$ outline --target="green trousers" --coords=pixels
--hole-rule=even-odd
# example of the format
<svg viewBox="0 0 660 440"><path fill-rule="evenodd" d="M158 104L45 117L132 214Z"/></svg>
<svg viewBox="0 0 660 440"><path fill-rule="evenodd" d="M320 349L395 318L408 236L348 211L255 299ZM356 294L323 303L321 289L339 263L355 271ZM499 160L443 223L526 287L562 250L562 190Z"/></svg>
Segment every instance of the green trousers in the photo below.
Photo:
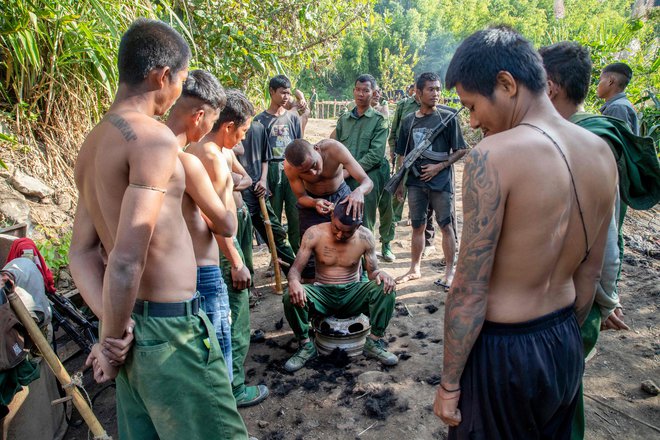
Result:
<svg viewBox="0 0 660 440"><path fill-rule="evenodd" d="M374 186L371 192L365 196L364 217L364 226L373 232L375 231L376 217L378 211L380 219L379 231L380 237L380 241L385 244L390 242L394 239L395 225L393 218L392 196L388 192L384 191L384 185L388 181L390 172L389 163L384 158L379 167L371 170L367 174L372 181ZM352 190L358 186L358 182L354 179L350 178L346 181Z"/></svg>
<svg viewBox="0 0 660 440"><path fill-rule="evenodd" d="M371 331L374 335L380 337L384 336L387 327L394 311L396 296L394 292L386 295L381 284L380 286L374 281L332 285L310 284L303 285L307 300L304 307L294 306L291 302L288 289L284 292L283 301L285 316L296 337L300 340L308 338L309 334L310 304L313 304L313 310L315 314L325 316L333 315L339 318L351 317L362 313L370 317Z"/></svg>
<svg viewBox="0 0 660 440"><path fill-rule="evenodd" d="M249 297L249 290L245 289L239 290L233 287L231 275L231 265L228 259L221 254L220 259L220 266L223 278L227 286L231 313L231 332L233 377L232 386L233 396L239 396L245 390L245 371L244 364L250 344L250 320ZM234 244L244 260L242 252L237 240L234 238Z"/></svg>
<svg viewBox="0 0 660 440"><path fill-rule="evenodd" d="M237 210L238 224L237 236L236 237L239 243L242 253L243 253L244 263L248 268L251 275L254 275L253 260L253 228L251 219L248 208L245 204Z"/></svg>
<svg viewBox="0 0 660 440"><path fill-rule="evenodd" d="M594 303L587 318L581 327L581 334L583 342L584 355L585 359L589 355L596 345L600 331L601 319L600 308ZM573 421L571 436L571 440L580 440L584 439L585 429L584 402L583 389L582 383L578 392L578 400Z"/></svg>
<svg viewBox="0 0 660 440"><path fill-rule="evenodd" d="M403 192L404 197L402 201L399 201L397 197L392 197L393 221L395 225L402 220L404 207L407 194L407 187L404 187L404 194Z"/></svg>
<svg viewBox="0 0 660 440"><path fill-rule="evenodd" d="M620 201L619 209L618 230L619 261L619 266L616 283L617 287L620 279L621 271L624 258L624 250L625 244L623 236L623 232L622 228L625 218L628 206L622 201Z"/></svg>
<svg viewBox="0 0 660 440"><path fill-rule="evenodd" d="M297 253L300 246L300 238L298 212L296 205L297 199L291 188L283 169L283 162L271 161L268 168L268 187L272 194L270 200L271 205L276 216L281 224L283 209L286 214L287 220L287 233L289 242L294 253Z"/></svg>
<svg viewBox="0 0 660 440"><path fill-rule="evenodd" d="M188 316L166 317L149 317L148 312L148 303L145 303L145 313L131 315L136 324L134 329L135 343L116 380L117 417L119 436L122 440L183 439L248 439L247 430L237 409L229 381L227 369L213 326L203 311L194 316L188 308Z"/></svg>

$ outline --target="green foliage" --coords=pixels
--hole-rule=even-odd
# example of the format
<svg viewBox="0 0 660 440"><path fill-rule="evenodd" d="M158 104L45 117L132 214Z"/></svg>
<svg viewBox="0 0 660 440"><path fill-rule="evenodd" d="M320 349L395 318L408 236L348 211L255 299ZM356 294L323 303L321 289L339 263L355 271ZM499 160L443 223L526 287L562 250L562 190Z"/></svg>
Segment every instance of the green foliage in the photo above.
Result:
<svg viewBox="0 0 660 440"><path fill-rule="evenodd" d="M388 90L405 89L410 82L413 75L412 66L417 64L418 58L416 53L408 54L409 51L403 46L403 42L399 40L399 44L397 53L391 53L389 48L385 47L379 60L381 67L380 87L384 90Z"/></svg>
<svg viewBox="0 0 660 440"><path fill-rule="evenodd" d="M640 130L640 135L651 137L654 141L655 147L660 155L660 99L657 95L648 90L636 104L641 107Z"/></svg>
<svg viewBox="0 0 660 440"><path fill-rule="evenodd" d="M69 263L69 259L68 255L71 241L72 231L69 231L57 237L54 233L46 234L52 238L45 238L36 242L37 248L43 257L47 265L52 271L55 277L57 277L61 268L66 267Z"/></svg>

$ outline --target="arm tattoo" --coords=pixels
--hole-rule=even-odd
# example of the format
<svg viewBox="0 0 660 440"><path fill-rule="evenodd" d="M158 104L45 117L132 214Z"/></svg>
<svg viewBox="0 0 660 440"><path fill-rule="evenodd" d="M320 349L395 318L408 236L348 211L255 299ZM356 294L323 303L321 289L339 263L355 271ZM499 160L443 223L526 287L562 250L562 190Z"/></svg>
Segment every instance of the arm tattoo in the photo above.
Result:
<svg viewBox="0 0 660 440"><path fill-rule="evenodd" d="M364 253L366 270L369 275L374 271L378 270L378 262L375 251L375 241L373 235L369 233L361 231L358 233L360 241L365 242L365 251Z"/></svg>
<svg viewBox="0 0 660 440"><path fill-rule="evenodd" d="M498 175L494 168L488 166L488 152L484 153L474 150L466 163L464 171L463 202L465 220L458 266L452 290L446 301L445 318L445 340L443 366L443 383L459 383L466 361L479 334L485 318L489 281L493 265L497 243L502 225L502 211L504 207Z"/></svg>
<svg viewBox="0 0 660 440"><path fill-rule="evenodd" d="M137 136L130 124L126 120L120 116L112 113L108 113L105 117L109 120L108 121L120 131L126 141L137 140Z"/></svg>

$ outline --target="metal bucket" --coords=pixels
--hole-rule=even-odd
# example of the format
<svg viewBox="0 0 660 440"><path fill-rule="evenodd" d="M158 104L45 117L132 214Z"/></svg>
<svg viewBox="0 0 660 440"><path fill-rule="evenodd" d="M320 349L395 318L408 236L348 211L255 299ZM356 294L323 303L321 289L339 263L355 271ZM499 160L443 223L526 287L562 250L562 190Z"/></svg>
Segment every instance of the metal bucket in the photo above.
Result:
<svg viewBox="0 0 660 440"><path fill-rule="evenodd" d="M362 354L363 347L370 329L370 325L369 318L362 314L348 318L341 319L333 316L315 319L312 324L316 334L315 339L315 343L318 351L323 355L329 355L335 348L339 348L345 351L349 357L354 357Z"/></svg>

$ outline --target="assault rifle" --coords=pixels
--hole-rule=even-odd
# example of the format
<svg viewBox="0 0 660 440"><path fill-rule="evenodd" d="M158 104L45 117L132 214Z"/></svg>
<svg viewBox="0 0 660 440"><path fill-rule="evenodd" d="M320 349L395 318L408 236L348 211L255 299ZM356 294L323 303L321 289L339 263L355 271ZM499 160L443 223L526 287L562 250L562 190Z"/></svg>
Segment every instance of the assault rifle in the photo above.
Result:
<svg viewBox="0 0 660 440"><path fill-rule="evenodd" d="M405 175L408 170L415 170L413 164L421 157L425 154L439 134L443 132L451 121L457 117L464 108L463 106L457 111L455 112L445 120L441 122L429 132L418 146L406 155L401 168L389 179L384 188L388 192L393 195L401 183ZM439 155L443 153L433 153L433 155ZM448 154L444 160L448 160Z"/></svg>

